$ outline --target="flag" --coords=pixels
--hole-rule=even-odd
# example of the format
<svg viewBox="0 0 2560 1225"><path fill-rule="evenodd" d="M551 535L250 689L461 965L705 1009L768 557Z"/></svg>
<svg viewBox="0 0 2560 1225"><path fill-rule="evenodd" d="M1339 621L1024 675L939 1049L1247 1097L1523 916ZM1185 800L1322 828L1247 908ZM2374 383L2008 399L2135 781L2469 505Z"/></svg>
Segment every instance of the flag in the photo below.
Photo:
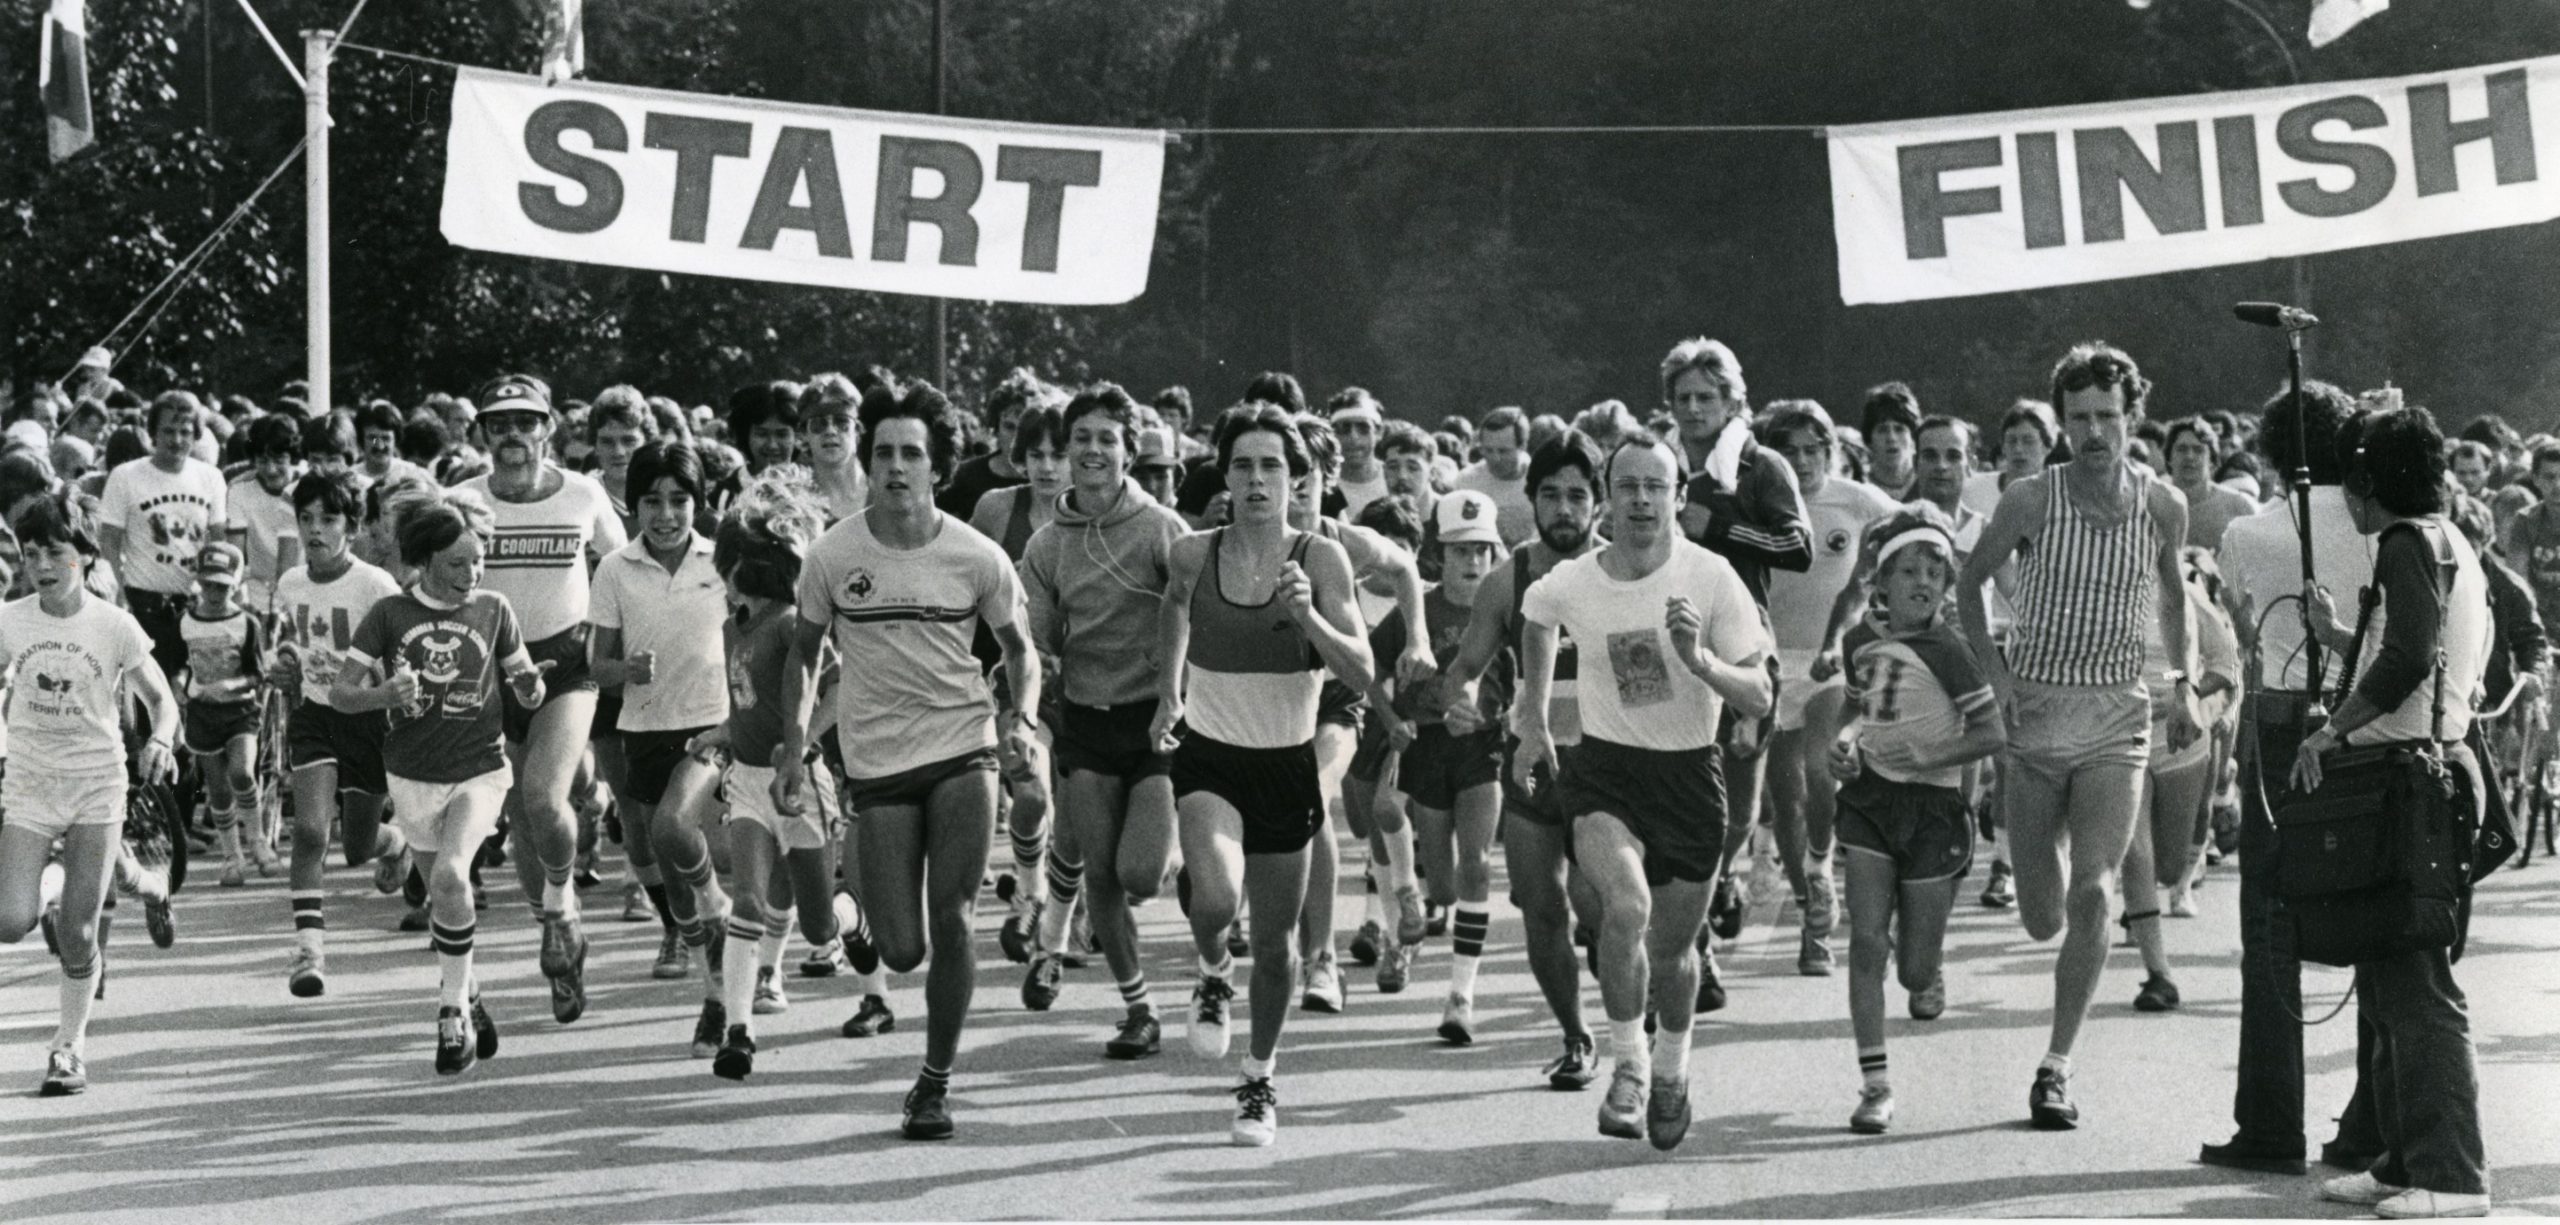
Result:
<svg viewBox="0 0 2560 1225"><path fill-rule="evenodd" d="M39 90L46 121L51 159L59 163L95 143L89 96L85 50L85 0L52 0L40 25Z"/></svg>
<svg viewBox="0 0 2560 1225"><path fill-rule="evenodd" d="M582 75L584 70L583 11L584 0L543 0L544 44L542 74L548 82Z"/></svg>
<svg viewBox="0 0 2560 1225"><path fill-rule="evenodd" d="M2310 18L2307 39L2313 48L2323 47L2343 36L2356 25L2388 8L2390 0L2316 0Z"/></svg>

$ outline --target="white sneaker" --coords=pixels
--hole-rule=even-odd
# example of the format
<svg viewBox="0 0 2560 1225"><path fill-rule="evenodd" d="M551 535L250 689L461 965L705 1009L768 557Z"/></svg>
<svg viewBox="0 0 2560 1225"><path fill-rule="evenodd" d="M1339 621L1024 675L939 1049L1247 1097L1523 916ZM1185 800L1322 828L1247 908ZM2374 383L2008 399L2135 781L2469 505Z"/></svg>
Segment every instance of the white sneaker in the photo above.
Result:
<svg viewBox="0 0 2560 1225"><path fill-rule="evenodd" d="M1301 1008L1310 1011L1332 1014L1341 1013L1344 999L1340 976L1333 953L1327 951L1305 961L1301 973Z"/></svg>
<svg viewBox="0 0 2560 1225"><path fill-rule="evenodd" d="M2404 1193L2410 1189L2382 1182L2368 1171L2327 1179L2318 1190L2319 1198L2332 1202L2371 1206L2380 1204Z"/></svg>
<svg viewBox="0 0 2560 1225"><path fill-rule="evenodd" d="M1195 987L1187 1023L1188 1041L1195 1054L1207 1059L1222 1059L1228 1051L1230 1039L1230 1018L1233 989L1228 980L1203 976Z"/></svg>
<svg viewBox="0 0 2560 1225"><path fill-rule="evenodd" d="M775 966L764 966L758 968L751 1008L754 1015L772 1015L786 1012L789 1007L789 1001L785 993Z"/></svg>
<svg viewBox="0 0 2560 1225"><path fill-rule="evenodd" d="M2387 1219L2423 1219L2488 1216L2491 1198L2486 1194L2450 1193L2411 1188L2374 1206L2378 1215Z"/></svg>
<svg viewBox="0 0 2560 1225"><path fill-rule="evenodd" d="M1234 1092L1238 1103L1236 1115L1231 1125L1231 1144L1244 1147L1267 1147L1276 1140L1277 1118L1276 1094L1269 1078L1245 1079Z"/></svg>

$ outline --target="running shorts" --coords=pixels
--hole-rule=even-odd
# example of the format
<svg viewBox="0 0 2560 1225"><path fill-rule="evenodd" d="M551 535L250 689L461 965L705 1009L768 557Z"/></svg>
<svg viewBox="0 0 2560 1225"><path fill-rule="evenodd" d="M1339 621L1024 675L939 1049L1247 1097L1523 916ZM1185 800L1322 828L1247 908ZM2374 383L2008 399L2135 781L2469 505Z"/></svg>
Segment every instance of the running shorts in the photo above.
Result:
<svg viewBox="0 0 2560 1225"><path fill-rule="evenodd" d="M756 825L767 831L785 851L821 849L829 845L829 833L821 804L804 804L803 812L795 816L780 813L774 804L770 789L776 771L769 767L731 764L723 774L723 792L726 798L729 821Z"/></svg>
<svg viewBox="0 0 2560 1225"><path fill-rule="evenodd" d="M1805 728L1808 708L1815 697L1826 692L1845 691L1845 674L1836 671L1828 680L1817 682L1811 676L1811 667L1818 651L1780 649L1779 656L1781 666L1775 699L1775 729L1781 731L1796 731Z"/></svg>
<svg viewBox="0 0 2560 1225"><path fill-rule="evenodd" d="M497 769L461 782L439 783L389 776L387 780L393 822L411 846L440 855L472 856L495 830L513 778L511 768L503 764Z"/></svg>
<svg viewBox="0 0 2560 1225"><path fill-rule="evenodd" d="M1676 881L1710 883L1717 874L1726 822L1721 751L1715 746L1678 750L1649 750L1586 736L1579 745L1560 750L1562 769L1556 792L1561 811L1577 822L1590 814L1607 813L1624 825L1643 847L1647 883L1657 887Z"/></svg>
<svg viewBox="0 0 2560 1225"><path fill-rule="evenodd" d="M1296 853L1306 847L1322 823L1323 808L1313 743L1265 749L1238 747L1192 733L1186 735L1172 756L1170 775L1177 798L1203 792L1224 801L1241 816L1243 850L1247 855Z"/></svg>
<svg viewBox="0 0 2560 1225"><path fill-rule="evenodd" d="M387 728L387 715L380 711L349 714L317 702L306 701L293 708L289 716L288 753L293 770L325 765L336 766L339 789L381 795L388 793L382 748Z"/></svg>
<svg viewBox="0 0 2560 1225"><path fill-rule="evenodd" d="M619 717L623 707L623 699L621 693L605 691L597 685L598 698L592 721L590 739L595 740L610 736L626 735L618 725ZM553 675L557 675L559 670L555 669Z"/></svg>
<svg viewBox="0 0 2560 1225"><path fill-rule="evenodd" d="M588 649L589 627L582 623L553 636L526 644L528 653L535 666L548 662L556 664L544 677L545 701L574 692L596 692L598 687L589 666ZM522 744L529 737L536 710L522 706L514 695L513 685L500 684L503 705L505 738L512 743ZM590 728L609 728L613 725L598 718Z"/></svg>
<svg viewBox="0 0 2560 1225"><path fill-rule="evenodd" d="M1397 755L1391 744L1384 719L1366 720L1364 709L1362 721L1353 725L1358 734L1353 757L1347 768L1347 776L1372 786L1385 782L1392 784L1391 771Z"/></svg>
<svg viewBox="0 0 2560 1225"><path fill-rule="evenodd" d="M2005 714L2008 720L2008 760L2011 768L2025 770L2060 788L2081 768L2115 766L2144 770L2150 758L2152 724L2149 695L2140 683L2117 687L2057 686L2016 679Z"/></svg>
<svg viewBox="0 0 2560 1225"><path fill-rule="evenodd" d="M142 628L152 644L152 656L173 686L188 663L188 653L183 636L183 617L193 598L188 592L166 593L128 588L125 593L126 608Z"/></svg>
<svg viewBox="0 0 2560 1225"><path fill-rule="evenodd" d="M1357 732L1363 728L1367 709L1367 698L1361 693L1328 674L1319 689L1318 723L1344 727Z"/></svg>
<svg viewBox="0 0 2560 1225"><path fill-rule="evenodd" d="M190 700L186 703L183 714L183 745L187 752L201 757L223 752L234 737L255 734L260 730L258 703L254 700L245 702L211 702Z"/></svg>
<svg viewBox="0 0 2560 1225"><path fill-rule="evenodd" d="M1962 877L1972 864L1974 833L1969 807L1958 789L1889 780L1869 770L1841 788L1837 797L1835 832L1840 844L1853 850L1883 856L1894 862L1898 882L1915 883Z"/></svg>
<svg viewBox="0 0 2560 1225"><path fill-rule="evenodd" d="M1569 827L1569 822L1560 805L1554 772L1544 763L1539 761L1533 768L1535 792L1523 792L1514 780L1514 763L1522 746L1516 738L1505 736L1501 780L1504 811L1543 828L1562 829ZM1559 754L1570 751L1570 745L1559 748Z"/></svg>
<svg viewBox="0 0 2560 1225"><path fill-rule="evenodd" d="M1444 812L1453 810L1458 796L1471 788L1499 783L1504 765L1503 732L1491 726L1465 735L1454 735L1442 724L1426 724L1417 729L1415 740L1398 756L1397 787L1414 804Z"/></svg>
<svg viewBox="0 0 2560 1225"><path fill-rule="evenodd" d="M667 731L622 731L625 761L625 792L629 798L639 803L655 806L663 800L674 770L688 757L687 746L695 736L702 734L707 728Z"/></svg>
<svg viewBox="0 0 2560 1225"><path fill-rule="evenodd" d="M964 777L974 771L998 773L999 765L995 749L979 748L948 758L875 779L846 778L843 796L844 803L857 813L878 807L895 806L924 807L940 784Z"/></svg>
<svg viewBox="0 0 2560 1225"><path fill-rule="evenodd" d="M1170 772L1170 756L1158 751L1148 736L1159 705L1154 699L1108 707L1091 707L1062 702L1058 721L1053 727L1055 760L1061 776L1082 772L1117 778L1127 785Z"/></svg>
<svg viewBox="0 0 2560 1225"><path fill-rule="evenodd" d="M0 778L0 816L8 828L32 831L49 840L60 836L75 826L119 826L126 817L128 780L122 768L95 774L65 774L46 771L23 762Z"/></svg>

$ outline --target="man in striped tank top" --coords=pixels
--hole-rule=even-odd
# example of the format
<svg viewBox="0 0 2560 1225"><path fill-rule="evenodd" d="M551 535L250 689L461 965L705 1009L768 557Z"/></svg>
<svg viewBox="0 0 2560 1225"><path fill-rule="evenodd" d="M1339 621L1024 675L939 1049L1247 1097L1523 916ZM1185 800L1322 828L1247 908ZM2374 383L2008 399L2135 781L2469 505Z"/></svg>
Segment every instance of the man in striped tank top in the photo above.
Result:
<svg viewBox="0 0 2560 1225"><path fill-rule="evenodd" d="M2009 721L2002 808L2010 833L2020 915L2035 941L2065 935L2055 971L2055 1005L2050 1044L2029 1092L2030 1120L2040 1128L2076 1127L2079 1112L2069 1092L2070 1054L2104 968L2113 879L2134 830L2153 717L2144 669L2146 618L2156 618L2173 669L2167 679L2183 696L2192 689L2183 661L2191 659L2178 553L2187 528L2185 503L2174 488L2135 469L2126 459L2129 426L2142 412L2150 385L2127 354L2100 341L2071 348L2052 371L2052 392L2074 457L2009 486L1961 573L1959 592L1975 593L2013 556L2017 557L2016 625L2005 657L1994 646L1981 600L1958 601L1973 651L1989 673ZM2165 723L2172 752L2200 734L2185 702L2176 702Z"/></svg>

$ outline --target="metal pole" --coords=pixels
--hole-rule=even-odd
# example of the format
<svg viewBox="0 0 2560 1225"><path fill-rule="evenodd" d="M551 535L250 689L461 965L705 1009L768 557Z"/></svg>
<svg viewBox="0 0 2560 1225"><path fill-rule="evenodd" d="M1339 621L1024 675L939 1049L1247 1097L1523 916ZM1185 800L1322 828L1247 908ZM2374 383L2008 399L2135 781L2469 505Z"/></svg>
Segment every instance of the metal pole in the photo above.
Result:
<svg viewBox="0 0 2560 1225"><path fill-rule="evenodd" d="M335 35L330 30L305 30L306 132L309 142L304 154L306 188L307 384L308 411L315 417L325 417L330 412L332 371L328 106L327 82Z"/></svg>
<svg viewBox="0 0 2560 1225"><path fill-rule="evenodd" d="M2290 477L2297 512L2295 518L2298 531L2302 575L2306 589L2315 581L2312 536L2311 475L2308 465L2308 449L2303 396L2303 328L2288 328L2290 396L2296 446ZM2323 656L2320 644L2312 629L2310 608L2305 602L2300 606L2307 673L2307 688L2316 706L2323 681Z"/></svg>
<svg viewBox="0 0 2560 1225"><path fill-rule="evenodd" d="M946 112L945 77L946 0L934 0L931 27L931 87L933 111L938 115ZM948 304L945 298L937 297L932 300L932 348L936 385L947 391L951 386L948 352Z"/></svg>

